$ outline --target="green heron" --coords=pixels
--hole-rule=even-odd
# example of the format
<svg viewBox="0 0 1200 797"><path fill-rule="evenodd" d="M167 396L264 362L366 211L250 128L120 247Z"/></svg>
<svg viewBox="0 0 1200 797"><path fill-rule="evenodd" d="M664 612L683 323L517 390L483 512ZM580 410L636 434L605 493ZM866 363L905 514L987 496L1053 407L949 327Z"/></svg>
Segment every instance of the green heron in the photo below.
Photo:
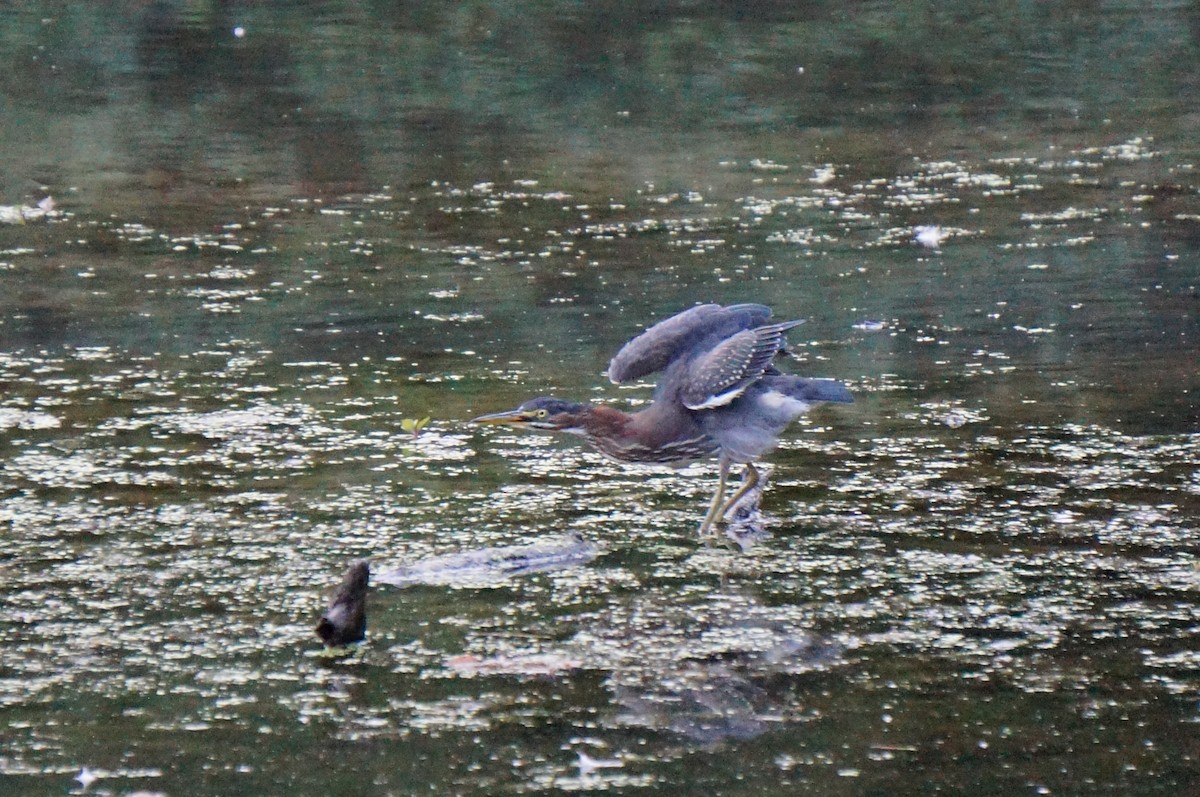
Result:
<svg viewBox="0 0 1200 797"><path fill-rule="evenodd" d="M777 355L785 350L785 333L803 321L770 322L771 308L757 304L719 305L699 305L657 323L628 342L613 358L606 373L615 385L662 371L649 406L631 414L608 406L571 402L549 397L534 398L509 411L477 417L472 422L578 435L606 456L622 462L656 463L680 466L717 453L719 459L719 483L698 533L704 537L760 478L753 462L775 447L784 428L818 402L853 402L850 391L840 382L781 374L773 365ZM729 472L735 463L746 466L742 486L726 502L725 495Z"/></svg>

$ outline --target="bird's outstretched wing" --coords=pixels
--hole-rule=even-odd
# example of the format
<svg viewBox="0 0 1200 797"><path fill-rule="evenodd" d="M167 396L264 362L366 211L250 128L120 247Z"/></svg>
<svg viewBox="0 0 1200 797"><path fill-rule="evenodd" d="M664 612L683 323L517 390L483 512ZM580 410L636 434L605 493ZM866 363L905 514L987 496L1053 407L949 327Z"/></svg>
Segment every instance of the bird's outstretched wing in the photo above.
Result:
<svg viewBox="0 0 1200 797"><path fill-rule="evenodd" d="M771 312L765 305L747 304L724 306L716 304L704 304L686 310L655 324L625 344L611 360L607 374L614 384L624 383L664 369L673 360L708 338L719 340L764 323L769 319Z"/></svg>
<svg viewBox="0 0 1200 797"><path fill-rule="evenodd" d="M688 409L699 410L723 406L734 400L763 375L785 343L784 333L804 321L789 321L741 331L724 340L692 361L687 369L680 393L681 400Z"/></svg>

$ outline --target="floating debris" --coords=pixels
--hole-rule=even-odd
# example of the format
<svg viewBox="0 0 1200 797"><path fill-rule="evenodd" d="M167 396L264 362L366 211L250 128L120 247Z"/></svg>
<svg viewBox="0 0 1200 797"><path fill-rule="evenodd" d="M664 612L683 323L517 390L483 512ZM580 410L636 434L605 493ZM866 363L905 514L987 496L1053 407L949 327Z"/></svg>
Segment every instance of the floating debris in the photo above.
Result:
<svg viewBox="0 0 1200 797"><path fill-rule="evenodd" d="M316 633L327 647L338 647L361 641L366 637L366 600L369 584L369 563L364 560L355 560L349 567L327 610L322 616L316 627Z"/></svg>
<svg viewBox="0 0 1200 797"><path fill-rule="evenodd" d="M618 758L606 759L594 758L581 751L578 755L577 765L581 776L587 776L601 769L610 768L624 768L624 761Z"/></svg>
<svg viewBox="0 0 1200 797"><path fill-rule="evenodd" d="M829 164L814 168L813 176L809 178L809 181L818 185L823 185L833 181L836 177L836 170L834 166Z"/></svg>
<svg viewBox="0 0 1200 797"><path fill-rule="evenodd" d="M765 172L781 172L786 171L790 168L787 165L781 164L769 159L755 158L750 161L751 170Z"/></svg>
<svg viewBox="0 0 1200 797"><path fill-rule="evenodd" d="M942 421L947 427L954 429L960 428L969 422L968 416L960 412L952 412L942 417Z"/></svg>
<svg viewBox="0 0 1200 797"><path fill-rule="evenodd" d="M948 233L942 228L936 225L922 225L914 228L913 232L914 240L922 246L932 249L939 249L943 240L948 237Z"/></svg>
<svg viewBox="0 0 1200 797"><path fill-rule="evenodd" d="M0 205L0 223L15 224L22 224L27 222L40 220L50 216L56 215L55 204L52 197L47 196L35 205Z"/></svg>
<svg viewBox="0 0 1200 797"><path fill-rule="evenodd" d="M96 772L85 766L81 768L79 774L75 776L74 780L78 782L83 790L87 790L92 784L101 777Z"/></svg>

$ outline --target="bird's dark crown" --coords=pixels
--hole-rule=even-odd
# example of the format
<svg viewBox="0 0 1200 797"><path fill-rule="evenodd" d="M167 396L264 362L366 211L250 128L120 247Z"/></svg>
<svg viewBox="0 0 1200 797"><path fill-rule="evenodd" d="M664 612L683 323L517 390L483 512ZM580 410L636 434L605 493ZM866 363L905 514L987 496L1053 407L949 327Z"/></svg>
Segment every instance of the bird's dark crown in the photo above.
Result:
<svg viewBox="0 0 1200 797"><path fill-rule="evenodd" d="M510 426L549 431L580 431L580 418L588 413L592 405L570 402L550 397L538 397L525 402L513 410L487 415L474 419L476 423L509 425Z"/></svg>
<svg viewBox="0 0 1200 797"><path fill-rule="evenodd" d="M518 411L529 413L540 414L545 410L545 417L552 417L560 415L578 416L586 407L584 404L566 401L552 397L543 396L531 399L523 403L518 407Z"/></svg>
<svg viewBox="0 0 1200 797"><path fill-rule="evenodd" d="M528 427L536 429L558 431L577 431L580 427L580 418L590 409L590 405L572 402L550 397L537 397L521 404L517 410Z"/></svg>

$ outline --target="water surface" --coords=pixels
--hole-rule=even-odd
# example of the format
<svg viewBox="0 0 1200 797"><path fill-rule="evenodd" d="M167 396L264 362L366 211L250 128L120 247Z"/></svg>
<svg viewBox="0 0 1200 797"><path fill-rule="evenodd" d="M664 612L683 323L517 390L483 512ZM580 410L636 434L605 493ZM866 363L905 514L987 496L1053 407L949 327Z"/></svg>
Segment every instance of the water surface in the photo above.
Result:
<svg viewBox="0 0 1200 797"><path fill-rule="evenodd" d="M622 51L619 22L564 16L540 69L527 71L504 4L473 20L393 16L350 7L308 20L235 7L195 17L44 15L6 24L18 66L48 51L61 72L9 72L2 141L23 175L7 178L0 204L31 207L51 193L52 212L0 228L0 643L0 785L5 793L555 793L563 791L858 794L903 792L1176 794L1200 777L1198 661L1200 200L1189 73L1153 52L1195 56L1185 8L1080 11L1075 25L1009 20L1031 58L1009 72L1011 95L994 93L995 41L971 49L940 17L901 21L866 3L849 19L815 6L815 36L786 8L746 20L727 5L645 19ZM618 466L569 442L468 426L464 420L543 393L636 406L650 389L613 387L602 375L610 354L648 323L699 301L762 301L807 323L791 334L794 372L846 380L857 403L815 410L783 440L762 506L769 535L747 550L694 539L716 475L712 462L677 471ZM483 547L527 544L576 532L605 550L589 564L480 583L378 588L371 596L368 641L348 660L322 657L312 628L348 562L366 557L382 569ZM67 22L101 64L110 80L90 85L62 57ZM786 84L763 80L786 55L809 56L804 98L830 101L799 107ZM1158 50L1137 40L1113 58L1131 71L1076 71L1124 34L1157 33ZM695 61L687 52L735 52L734 59ZM936 226L935 247L916 241L920 226ZM396 51L359 46L364 30ZM416 437L402 423L429 416Z"/></svg>

